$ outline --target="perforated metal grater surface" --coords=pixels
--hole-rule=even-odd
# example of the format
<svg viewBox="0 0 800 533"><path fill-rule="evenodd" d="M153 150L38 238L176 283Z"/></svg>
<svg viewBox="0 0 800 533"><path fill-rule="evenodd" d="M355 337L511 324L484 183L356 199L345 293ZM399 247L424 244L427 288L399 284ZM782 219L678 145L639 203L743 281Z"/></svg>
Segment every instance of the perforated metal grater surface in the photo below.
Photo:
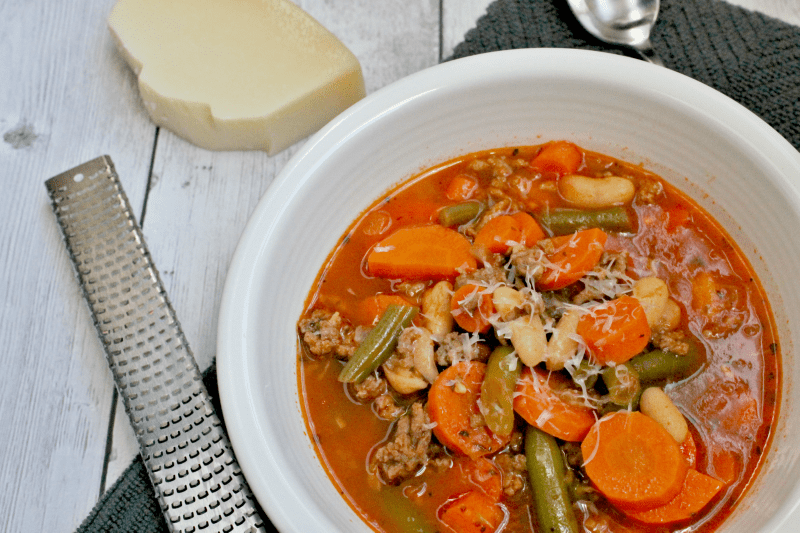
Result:
<svg viewBox="0 0 800 533"><path fill-rule="evenodd" d="M143 237L109 157L102 156L45 181L71 258L121 396L139 442L141 452L170 530L176 532L253 532L266 531L257 510L256 503L236 462L229 442L211 404L200 373L148 251Z"/></svg>

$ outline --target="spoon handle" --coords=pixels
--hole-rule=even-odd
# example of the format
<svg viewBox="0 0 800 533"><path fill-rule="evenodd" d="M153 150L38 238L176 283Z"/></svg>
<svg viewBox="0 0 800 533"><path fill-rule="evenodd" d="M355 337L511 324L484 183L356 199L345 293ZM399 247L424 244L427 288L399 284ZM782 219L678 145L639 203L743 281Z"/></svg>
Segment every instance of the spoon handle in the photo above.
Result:
<svg viewBox="0 0 800 533"><path fill-rule="evenodd" d="M665 66L662 60L655 52L649 39L648 39L639 44L633 47L640 55L643 59L649 62L658 66L664 67Z"/></svg>

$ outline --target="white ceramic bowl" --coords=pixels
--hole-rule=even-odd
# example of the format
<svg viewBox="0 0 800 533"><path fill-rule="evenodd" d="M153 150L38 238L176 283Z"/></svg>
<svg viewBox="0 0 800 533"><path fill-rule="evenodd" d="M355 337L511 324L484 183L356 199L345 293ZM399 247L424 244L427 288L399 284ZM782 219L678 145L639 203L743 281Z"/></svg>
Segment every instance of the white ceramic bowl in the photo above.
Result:
<svg viewBox="0 0 800 533"><path fill-rule="evenodd" d="M570 139L585 148L646 165L696 199L724 225L750 259L770 295L783 349L783 389L779 422L768 458L757 481L719 533L796 532L800 514L791 516L800 500L800 431L796 410L800 402L800 366L795 363L795 342L800 333L800 154L768 125L740 105L690 78L640 61L597 52L541 49L492 53L442 64L396 82L353 106L308 141L285 168L259 204L242 237L230 267L220 314L218 353L219 380L224 416L237 457L256 497L280 532L351 532L370 531L342 499L319 464L302 418L296 375L296 323L320 266L353 219L392 185L434 164L465 153L493 147L536 144L552 139Z"/></svg>

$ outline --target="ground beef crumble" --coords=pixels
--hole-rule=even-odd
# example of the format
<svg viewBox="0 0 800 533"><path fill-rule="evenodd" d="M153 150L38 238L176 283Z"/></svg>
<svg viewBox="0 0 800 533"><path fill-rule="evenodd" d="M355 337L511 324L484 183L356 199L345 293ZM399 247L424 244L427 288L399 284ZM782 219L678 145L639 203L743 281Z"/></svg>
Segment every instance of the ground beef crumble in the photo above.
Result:
<svg viewBox="0 0 800 533"><path fill-rule="evenodd" d="M663 186L659 181L652 179L644 179L640 181L636 195L636 199L639 203L646 204L651 204L655 203L657 198L663 191Z"/></svg>
<svg viewBox="0 0 800 533"><path fill-rule="evenodd" d="M377 472L382 481L388 484L396 484L412 476L428 462L432 435L429 418L426 410L421 402L415 402L406 414L400 417L397 422L391 440L379 447L370 460L371 470Z"/></svg>
<svg viewBox="0 0 800 533"><path fill-rule="evenodd" d="M378 417L387 420L397 420L403 415L404 409L397 403L392 395L387 392L377 397L372 404L373 410Z"/></svg>
<svg viewBox="0 0 800 533"><path fill-rule="evenodd" d="M390 358L392 364L395 368L414 369L414 356L415 344L422 336L427 335L428 340L430 336L430 332L420 327L413 326L404 329L399 336L397 345L395 350Z"/></svg>
<svg viewBox="0 0 800 533"><path fill-rule="evenodd" d="M444 446L434 441L429 445L428 452L429 458L426 469L432 469L438 472L445 471L453 466L453 460L446 450Z"/></svg>
<svg viewBox="0 0 800 533"><path fill-rule="evenodd" d="M356 331L349 322L344 319L339 313L323 309L317 309L312 312L310 317L300 320L298 327L301 338L310 353L316 356L334 356L341 359L350 359L357 346Z"/></svg>
<svg viewBox="0 0 800 533"><path fill-rule="evenodd" d="M468 284L477 284L483 286L490 286L499 283L505 283L506 279L506 272L504 269L495 267L485 267L471 272L459 275L456 279L454 285L454 291Z"/></svg>
<svg viewBox="0 0 800 533"><path fill-rule="evenodd" d="M604 252L599 262L584 278L587 282L582 290L571 299L574 304L579 305L594 300L599 300L610 297L602 291L599 286L591 283L591 281L596 281L613 280L612 283L617 283L627 278L626 274L629 258L628 252L623 251L621 252Z"/></svg>
<svg viewBox="0 0 800 533"><path fill-rule="evenodd" d="M388 384L385 378L375 373L373 373L360 382L349 385L350 389L350 396L355 400L362 403L372 403L371 407L376 416L385 420L396 420L404 413L405 409L399 405L390 392Z"/></svg>
<svg viewBox="0 0 800 533"><path fill-rule="evenodd" d="M668 332L656 331L652 331L651 343L656 347L662 350L668 351L681 356L687 355L690 349L690 345L687 339L684 331L677 330Z"/></svg>
<svg viewBox="0 0 800 533"><path fill-rule="evenodd" d="M370 374L362 382L352 384L353 397L362 402L368 402L376 399L388 391L388 386L386 380L376 374Z"/></svg>
<svg viewBox="0 0 800 533"><path fill-rule="evenodd" d="M502 488L505 495L510 497L515 495L525 487L527 476L527 468L525 455L518 453L500 453L493 460L502 473Z"/></svg>
<svg viewBox="0 0 800 533"><path fill-rule="evenodd" d="M484 361L488 360L491 350L487 345L481 342L473 343L469 342L469 334L463 333L451 332L444 336L435 352L436 362L439 366L449 366L457 362L473 360Z"/></svg>
<svg viewBox="0 0 800 533"><path fill-rule="evenodd" d="M526 278L532 282L536 282L542 275L544 271L545 252L539 245L529 248L522 246L518 246L513 249L510 258L510 264L516 269L517 275Z"/></svg>

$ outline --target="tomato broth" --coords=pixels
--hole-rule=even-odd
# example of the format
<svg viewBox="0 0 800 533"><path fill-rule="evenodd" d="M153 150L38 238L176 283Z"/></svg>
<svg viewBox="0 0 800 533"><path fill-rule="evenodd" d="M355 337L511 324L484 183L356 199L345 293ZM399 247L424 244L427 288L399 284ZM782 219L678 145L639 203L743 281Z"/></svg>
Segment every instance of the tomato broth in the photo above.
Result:
<svg viewBox="0 0 800 533"><path fill-rule="evenodd" d="M324 468L344 498L364 521L378 532L538 532L554 526L558 531L629 532L714 531L724 522L753 480L767 450L778 409L780 385L779 344L766 295L747 259L723 228L690 198L644 167L557 141L543 144L477 152L443 163L397 186L358 217L321 269L299 323L299 387L308 430ZM606 452L604 427L618 422L626 416L624 428L642 423L649 438L623 440L618 452ZM630 455L642 464L658 456L674 459L675 472L634 466ZM357 364L369 345L384 342L382 359ZM563 501L560 508L542 507L542 495ZM541 475L550 460L558 474ZM542 465L537 458L548 448L551 454Z"/></svg>

